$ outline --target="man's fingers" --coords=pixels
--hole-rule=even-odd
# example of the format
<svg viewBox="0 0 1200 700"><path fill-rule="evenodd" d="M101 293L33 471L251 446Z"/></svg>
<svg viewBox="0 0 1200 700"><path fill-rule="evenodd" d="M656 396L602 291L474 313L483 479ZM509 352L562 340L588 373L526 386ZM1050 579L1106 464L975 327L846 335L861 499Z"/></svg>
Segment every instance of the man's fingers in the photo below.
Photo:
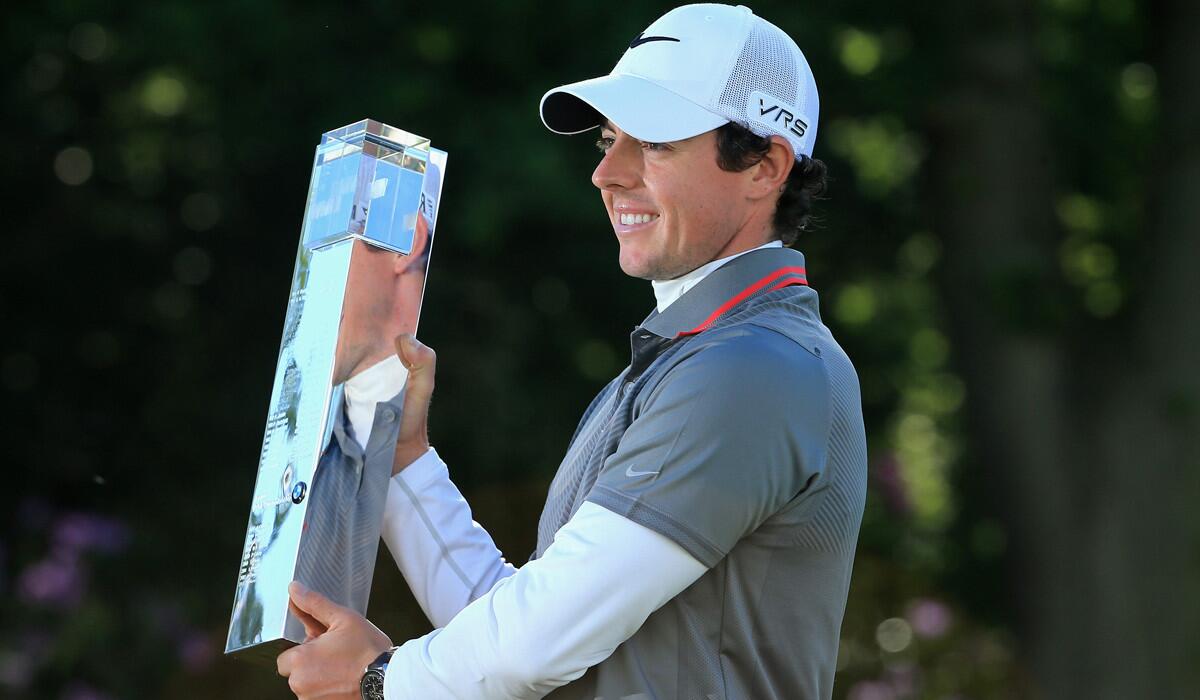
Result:
<svg viewBox="0 0 1200 700"><path fill-rule="evenodd" d="M306 633L306 642L316 638L328 631L328 626L323 624L307 612L302 610L289 600L289 610L295 617L301 621L304 626Z"/></svg>
<svg viewBox="0 0 1200 700"><path fill-rule="evenodd" d="M436 352L423 344L410 334L402 334L396 338L395 343L398 354L409 373L406 385L406 396L404 409L408 412L413 409L425 412L434 389L436 366Z"/></svg>
<svg viewBox="0 0 1200 700"><path fill-rule="evenodd" d="M430 400L433 392L436 367L436 353L409 334L401 334L394 339L398 355L409 371L406 386L393 469L393 475L405 468L428 450L428 413Z"/></svg>
<svg viewBox="0 0 1200 700"><path fill-rule="evenodd" d="M307 614L316 624L321 625L328 629L344 608L317 592L309 589L298 581L293 581L289 586L289 593L291 604L301 612ZM308 623L304 624L308 632Z"/></svg>
<svg viewBox="0 0 1200 700"><path fill-rule="evenodd" d="M280 654L277 658L277 671L279 675L286 678L290 676L294 667L296 657L299 653L299 647L293 647Z"/></svg>
<svg viewBox="0 0 1200 700"><path fill-rule="evenodd" d="M436 360L436 354L433 350L416 339L412 334L404 333L397 336L394 341L398 356L411 374L425 375L427 370L431 380Z"/></svg>

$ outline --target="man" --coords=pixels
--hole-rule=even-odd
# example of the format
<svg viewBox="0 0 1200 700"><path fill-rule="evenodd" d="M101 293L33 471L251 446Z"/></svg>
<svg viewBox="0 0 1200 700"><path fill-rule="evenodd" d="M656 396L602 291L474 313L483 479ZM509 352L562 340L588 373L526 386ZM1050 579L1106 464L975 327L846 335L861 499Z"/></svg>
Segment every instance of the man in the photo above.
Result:
<svg viewBox="0 0 1200 700"><path fill-rule="evenodd" d="M811 158L819 105L809 66L790 37L742 7L696 5L673 9L633 40L611 75L551 90L542 100L542 120L555 132L576 133L600 126L602 158L593 175L617 238L622 271L652 281L658 308L631 334L632 363L601 391L585 413L550 489L533 560L517 570L503 560L447 477L446 469L425 440L425 416L433 385L434 354L406 335L396 345L410 375L383 537L437 630L394 649L387 637L360 617L299 586L291 592L312 640L279 656L279 668L299 697L474 698L802 699L830 697L839 635L865 490L865 444L857 380L850 362L819 319L816 293L807 287L802 254L786 249L806 220L811 199L823 186L823 165Z"/></svg>

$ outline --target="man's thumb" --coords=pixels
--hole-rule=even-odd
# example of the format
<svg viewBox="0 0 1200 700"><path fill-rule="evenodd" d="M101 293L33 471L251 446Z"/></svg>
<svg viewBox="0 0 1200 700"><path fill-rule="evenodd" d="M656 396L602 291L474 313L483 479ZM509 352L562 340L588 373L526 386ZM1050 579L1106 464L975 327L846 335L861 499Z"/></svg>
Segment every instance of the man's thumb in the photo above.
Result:
<svg viewBox="0 0 1200 700"><path fill-rule="evenodd" d="M327 627L332 626L333 622L343 608L319 593L311 590L298 581L292 581L289 587L289 593L292 603L299 609Z"/></svg>

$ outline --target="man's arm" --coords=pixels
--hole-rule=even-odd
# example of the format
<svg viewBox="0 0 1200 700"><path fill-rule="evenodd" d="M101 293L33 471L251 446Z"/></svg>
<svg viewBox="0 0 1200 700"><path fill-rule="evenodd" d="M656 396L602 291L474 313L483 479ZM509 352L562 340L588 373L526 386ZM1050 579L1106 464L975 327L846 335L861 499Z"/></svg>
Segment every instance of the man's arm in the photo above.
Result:
<svg viewBox="0 0 1200 700"><path fill-rule="evenodd" d="M587 502L559 532L542 557L527 564L462 610L447 626L399 647L387 669L386 684L387 698L538 698L582 675L590 667L605 659L641 626L649 615L700 577L707 568L670 539L596 505Z"/></svg>
<svg viewBox="0 0 1200 700"><path fill-rule="evenodd" d="M515 569L504 560L489 535L472 520L469 507L449 478L447 469L429 444L427 427L429 406L435 385L436 353L408 333L395 338L396 353L408 371L403 410L385 509L383 538L423 610L435 627L443 626L471 601L490 588L498 580L512 574Z"/></svg>
<svg viewBox="0 0 1200 700"><path fill-rule="evenodd" d="M397 474L390 481L382 533L385 542L420 606L435 627L444 627L468 604L492 588L496 582L514 573L517 569L504 560L489 534L472 519L469 506L449 477L447 468L432 447L427 452Z"/></svg>
<svg viewBox="0 0 1200 700"><path fill-rule="evenodd" d="M706 567L670 539L594 504L586 503L560 531L544 554L504 579L461 611L447 626L397 648L386 673L386 697L393 700L454 698L470 700L538 698L582 675L590 667L604 660L639 628L653 611L688 587L706 571ZM386 637L355 611L332 604L314 591L293 592L293 600L313 639L280 655L279 670L301 700L322 697L352 698L350 691L368 662L389 644Z"/></svg>

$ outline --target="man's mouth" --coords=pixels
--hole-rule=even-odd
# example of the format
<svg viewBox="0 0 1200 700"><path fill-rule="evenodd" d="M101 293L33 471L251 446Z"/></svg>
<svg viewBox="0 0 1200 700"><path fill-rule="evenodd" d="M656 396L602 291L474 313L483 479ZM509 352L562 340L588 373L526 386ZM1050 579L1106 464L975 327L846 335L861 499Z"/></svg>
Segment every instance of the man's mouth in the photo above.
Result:
<svg viewBox="0 0 1200 700"><path fill-rule="evenodd" d="M621 213L619 216L619 221L621 225L630 226L648 223L660 217L656 214L637 214Z"/></svg>

